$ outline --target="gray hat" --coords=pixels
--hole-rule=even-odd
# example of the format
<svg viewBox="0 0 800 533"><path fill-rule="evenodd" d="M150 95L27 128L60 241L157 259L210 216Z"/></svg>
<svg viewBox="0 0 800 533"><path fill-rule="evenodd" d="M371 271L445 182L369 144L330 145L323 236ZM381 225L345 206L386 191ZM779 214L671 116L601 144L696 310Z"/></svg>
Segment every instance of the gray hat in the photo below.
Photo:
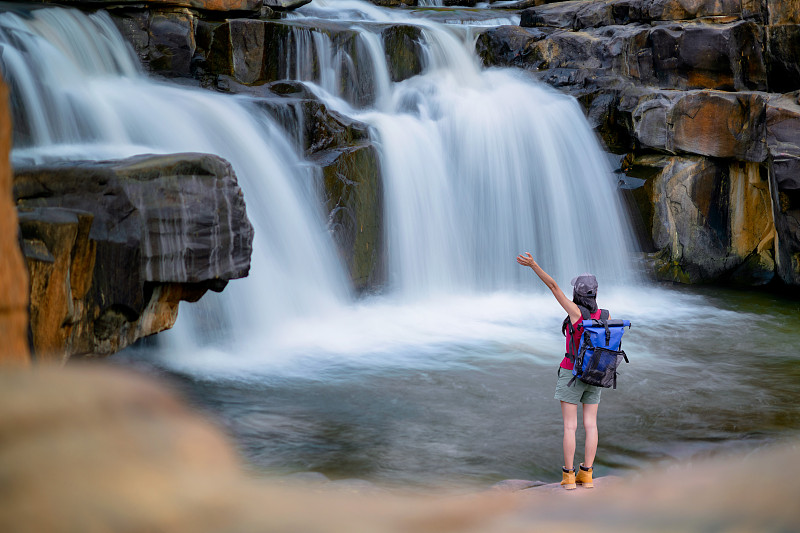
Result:
<svg viewBox="0 0 800 533"><path fill-rule="evenodd" d="M570 283L574 288L574 292L582 296L586 296L595 297L597 294L598 283L594 275L589 273L584 273L572 279Z"/></svg>

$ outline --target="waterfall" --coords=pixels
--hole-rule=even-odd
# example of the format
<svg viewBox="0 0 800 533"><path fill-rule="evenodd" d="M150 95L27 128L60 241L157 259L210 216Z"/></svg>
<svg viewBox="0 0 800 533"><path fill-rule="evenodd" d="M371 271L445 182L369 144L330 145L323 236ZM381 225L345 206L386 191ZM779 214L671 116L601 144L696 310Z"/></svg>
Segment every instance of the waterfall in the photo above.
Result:
<svg viewBox="0 0 800 533"><path fill-rule="evenodd" d="M391 288L401 296L415 298L466 291L479 292L520 288L527 275L510 259L521 251L531 251L544 267L564 284L575 273L588 270L615 284L630 281L626 230L608 161L576 102L509 69L481 70L474 52L474 32L396 13L375 15L374 7L358 2L324 2L316 0L308 11L310 16L352 23L350 27L367 35L376 35L364 21L399 23L421 27L424 72L400 83L390 83L386 70L361 73L375 77L375 87L387 91L378 93L371 109L352 107L350 96L330 85L314 84L318 94L331 107L372 125L380 148L384 181ZM380 49L370 55L370 64L381 62L387 53Z"/></svg>
<svg viewBox="0 0 800 533"><path fill-rule="evenodd" d="M385 192L389 284L381 298L355 302L324 222L320 200L313 185L314 167L300 157L295 136L289 135L248 98L231 96L150 80L141 73L134 56L104 12L89 16L62 8L36 9L27 17L1 13L2 69L9 83L17 122L13 160L39 162L57 159L99 159L144 153L209 152L230 160L239 179L256 233L250 277L230 283L221 295L207 295L196 305L183 305L176 329L169 333L172 364L192 368L205 364L210 376L238 365L242 373L283 360L334 359L344 354L357 357L413 344L422 354L431 343L515 335L506 324L526 302L535 280L514 262L515 254L529 250L566 290L571 276L589 269L605 286L629 283L628 236L608 162L576 102L510 69L481 69L473 52L477 26L519 21L491 15L468 25L445 25L353 0L315 1L286 17L293 36L287 54L295 54L297 68L284 75L304 82L331 108L370 125L380 154ZM396 83L390 79L379 28L391 22L419 27L422 73ZM357 34L357 62L314 25L317 19L335 20ZM367 81L373 92L365 103L354 96L353 87ZM392 361L418 356L393 352ZM215 346L198 350L208 340Z"/></svg>
<svg viewBox="0 0 800 533"><path fill-rule="evenodd" d="M319 199L311 185L314 169L300 159L285 133L262 109L245 99L151 81L139 71L135 56L104 11L87 17L79 11L60 8L37 9L24 18L11 12L0 15L3 74L9 85L16 121L13 162L119 158L142 153L206 152L216 154L231 162L244 192L255 236L250 278L229 284L224 296L209 294L199 305L182 307L180 324L190 329L182 335L189 340L199 334L217 338L226 343L253 330L270 331L286 319L337 306L349 300L346 278L324 226ZM198 322L195 329L186 322Z"/></svg>

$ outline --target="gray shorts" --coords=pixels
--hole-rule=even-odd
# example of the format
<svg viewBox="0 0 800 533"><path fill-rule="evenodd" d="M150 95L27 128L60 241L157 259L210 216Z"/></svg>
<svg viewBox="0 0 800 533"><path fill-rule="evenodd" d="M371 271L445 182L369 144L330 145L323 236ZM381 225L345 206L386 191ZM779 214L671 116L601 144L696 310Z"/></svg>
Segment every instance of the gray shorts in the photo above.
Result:
<svg viewBox="0 0 800 533"><path fill-rule="evenodd" d="M558 370L558 379L554 398L558 400L573 404L599 404L602 388L588 384L576 379L572 386L566 386L573 377L572 371L559 367Z"/></svg>

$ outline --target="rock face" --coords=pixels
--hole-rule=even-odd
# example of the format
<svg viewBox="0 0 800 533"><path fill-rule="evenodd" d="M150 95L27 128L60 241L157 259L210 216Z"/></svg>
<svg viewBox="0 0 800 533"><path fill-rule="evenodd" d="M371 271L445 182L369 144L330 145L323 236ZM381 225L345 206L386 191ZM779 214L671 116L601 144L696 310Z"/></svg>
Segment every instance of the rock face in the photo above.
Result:
<svg viewBox="0 0 800 533"><path fill-rule="evenodd" d="M798 178L800 149L797 96L783 93L800 90L800 11L795 0L586 0L539 5L523 10L520 27L489 28L478 37L477 50L486 65L508 65L530 70L540 79L576 97L610 151L626 155L628 174L645 180L642 190L632 193L638 200L638 213L650 233L643 251L654 245L659 252L651 256L657 278L688 283L721 281L756 286L774 279L790 285L800 285L800 237L798 230Z"/></svg>
<svg viewBox="0 0 800 533"><path fill-rule="evenodd" d="M260 13L263 0L147 0L146 4L156 7L170 8L174 7L216 12L244 12L256 14ZM101 7L134 6L140 6L144 3L139 0L33 0L44 3L54 3L65 5Z"/></svg>
<svg viewBox="0 0 800 533"><path fill-rule="evenodd" d="M66 163L17 169L14 187L24 251L31 279L31 329L36 358L62 360L75 355L105 355L115 352L140 338L171 327L176 318L179 300L197 300L207 289L221 290L229 279L244 277L249 269L253 230L246 216L244 201L230 165L219 157L202 154L180 154L164 156L139 156L122 161Z"/></svg>
<svg viewBox="0 0 800 533"><path fill-rule="evenodd" d="M18 240L18 222L12 199L13 174L9 158L12 141L12 124L8 101L8 89L0 77L0 337L2 344L0 351L0 365L25 365L30 361L28 335L28 277Z"/></svg>

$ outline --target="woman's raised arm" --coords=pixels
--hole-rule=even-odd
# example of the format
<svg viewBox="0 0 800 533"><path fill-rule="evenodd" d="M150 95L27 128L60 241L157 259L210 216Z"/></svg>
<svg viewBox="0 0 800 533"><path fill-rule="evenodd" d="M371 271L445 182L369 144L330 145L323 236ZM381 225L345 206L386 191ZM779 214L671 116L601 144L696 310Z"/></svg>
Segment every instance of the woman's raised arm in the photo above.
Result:
<svg viewBox="0 0 800 533"><path fill-rule="evenodd" d="M527 251L524 255L520 254L517 258L517 262L521 265L530 267L552 292L558 302L569 315L571 323L577 322L582 316L581 312L577 305L565 295L558 285L555 280L540 267L533 258Z"/></svg>

